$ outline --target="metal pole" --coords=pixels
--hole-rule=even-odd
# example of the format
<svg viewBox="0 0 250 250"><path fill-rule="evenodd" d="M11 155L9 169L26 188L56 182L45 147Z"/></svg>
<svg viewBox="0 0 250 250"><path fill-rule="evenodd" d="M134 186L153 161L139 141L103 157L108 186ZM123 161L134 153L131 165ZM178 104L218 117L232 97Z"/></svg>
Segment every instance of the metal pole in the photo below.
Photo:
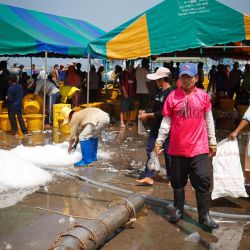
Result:
<svg viewBox="0 0 250 250"><path fill-rule="evenodd" d="M30 75L32 78L32 63L33 65L32 60L32 56L31 58L31 67L30 65L31 70Z"/></svg>
<svg viewBox="0 0 250 250"><path fill-rule="evenodd" d="M115 202L111 202L107 210L95 219L91 220L87 220L83 224L79 225L75 225L75 227L61 236L61 237L55 246L50 247L50 249L59 250L65 250L72 249L77 250L84 249L88 250L92 249L96 249L104 244L109 236L114 232L121 227L126 223L134 220L129 220L136 217L136 213L142 209L144 205L144 199L141 195L133 194L125 198L119 198L112 200Z"/></svg>
<svg viewBox="0 0 250 250"><path fill-rule="evenodd" d="M153 66L152 57L149 57L150 61L150 70L152 74L153 71Z"/></svg>
<svg viewBox="0 0 250 250"><path fill-rule="evenodd" d="M44 91L43 102L43 130L44 132L45 122L45 116L46 100L46 89L47 85L46 87L47 83L47 51L45 51L45 74L44 85L44 89L43 93Z"/></svg>
<svg viewBox="0 0 250 250"><path fill-rule="evenodd" d="M87 72L87 107L89 103L89 89L90 75L90 65L91 61L90 56L90 52L88 52L88 57Z"/></svg>
<svg viewBox="0 0 250 250"><path fill-rule="evenodd" d="M108 79L107 80L108 73L107 75L108 71L107 73L108 69L108 61L106 58L105 63L105 75L106 73L105 81L105 85L104 89L108 88L107 87L107 83Z"/></svg>

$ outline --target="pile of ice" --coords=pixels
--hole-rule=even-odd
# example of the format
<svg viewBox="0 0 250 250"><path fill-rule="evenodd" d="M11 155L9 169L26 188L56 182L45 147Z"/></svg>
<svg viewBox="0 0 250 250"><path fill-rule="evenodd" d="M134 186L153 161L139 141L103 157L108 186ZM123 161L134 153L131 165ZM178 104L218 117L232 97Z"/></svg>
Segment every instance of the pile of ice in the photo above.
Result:
<svg viewBox="0 0 250 250"><path fill-rule="evenodd" d="M47 145L43 146L27 147L21 145L11 150L14 154L31 163L32 163L37 166L42 167L68 167L73 165L73 164L81 159L80 147L78 145L78 149L70 154L68 154L68 143L64 142L66 143L59 144Z"/></svg>
<svg viewBox="0 0 250 250"><path fill-rule="evenodd" d="M46 171L25 160L17 155L10 151L4 150L0 150L0 160L1 164L0 171L0 192L10 189L22 189L42 185L52 180L52 175ZM29 156L32 157L32 155Z"/></svg>
<svg viewBox="0 0 250 250"><path fill-rule="evenodd" d="M11 189L22 189L40 186L40 185L44 185L52 180L52 174L45 170L41 168L45 167L54 168L58 168L73 167L74 162L79 161L82 157L80 150L80 145L78 145L77 150L69 154L67 150L68 148L68 143L66 142L61 144L47 145L43 146L27 147L21 145L9 151L7 150L0 150L0 160L1 164L0 171L0 192L5 191ZM98 160L107 160L111 158L112 153L107 151L102 150L98 150Z"/></svg>

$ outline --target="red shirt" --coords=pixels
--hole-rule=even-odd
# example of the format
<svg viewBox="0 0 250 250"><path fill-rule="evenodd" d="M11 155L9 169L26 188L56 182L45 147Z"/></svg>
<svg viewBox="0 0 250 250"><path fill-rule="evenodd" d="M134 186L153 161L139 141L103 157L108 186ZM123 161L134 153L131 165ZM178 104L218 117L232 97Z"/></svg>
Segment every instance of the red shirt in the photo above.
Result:
<svg viewBox="0 0 250 250"><path fill-rule="evenodd" d="M128 97L134 97L135 95L135 88L136 80L134 72L130 72L127 70L125 70L119 75L121 87L124 86L126 91L128 95Z"/></svg>

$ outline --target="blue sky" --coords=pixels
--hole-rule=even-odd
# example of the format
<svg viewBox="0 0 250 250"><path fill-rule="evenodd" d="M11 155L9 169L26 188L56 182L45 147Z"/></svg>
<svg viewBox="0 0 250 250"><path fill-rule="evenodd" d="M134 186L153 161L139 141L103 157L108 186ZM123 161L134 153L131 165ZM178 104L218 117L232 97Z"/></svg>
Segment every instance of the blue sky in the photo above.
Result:
<svg viewBox="0 0 250 250"><path fill-rule="evenodd" d="M105 31L109 31L114 28L144 11L154 6L163 0L71 0L73 1L65 0L0 0L0 3L31 9L54 14L59 15L80 19L87 21L97 26ZM249 0L218 0L221 2L242 12L246 13L250 15L250 4Z"/></svg>

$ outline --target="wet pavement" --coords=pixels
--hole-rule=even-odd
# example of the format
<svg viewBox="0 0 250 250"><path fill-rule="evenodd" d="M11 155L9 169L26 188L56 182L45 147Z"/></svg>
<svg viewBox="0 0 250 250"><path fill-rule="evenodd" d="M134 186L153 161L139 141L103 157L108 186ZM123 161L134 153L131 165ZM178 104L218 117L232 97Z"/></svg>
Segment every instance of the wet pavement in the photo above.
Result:
<svg viewBox="0 0 250 250"><path fill-rule="evenodd" d="M64 232L75 223L81 224L84 220L94 218L106 210L110 201L117 197L122 197L126 195L105 189L66 175L56 175L53 182L41 187L30 190L14 190L4 193L0 193L0 203L6 202L5 208L0 209L0 249L16 249L25 250L34 249L38 250L46 249ZM211 232L204 231L196 221L197 212L187 211L183 220L176 225L170 224L167 220L169 208L162 206L158 206L152 202L147 204L139 214L136 222L132 227L121 230L101 248L106 250L113 249L197 249L249 249L250 231L250 220L237 220L224 217L214 217L221 227ZM132 171L133 174L128 175L130 170L140 170L144 165L146 160L145 143L147 136L138 136L136 125L123 129L112 125L102 137L99 147L104 153L112 155L110 159L98 161L86 167L77 169L71 168L67 170L89 178L96 181L136 192L142 193L168 201L173 199L172 188L167 184L164 172L159 176L152 187L138 186L135 181L136 174L140 171ZM46 131L46 133L31 133L27 138L16 137L0 132L0 148L9 149L21 144L26 146L43 145L64 142L68 136L55 131ZM211 202L211 210L219 212L234 214L250 214L249 198L241 198L237 199L226 197ZM189 182L186 188L186 203L195 208L195 194ZM242 163L244 158L244 148L246 144L247 137L244 133L239 140L239 145ZM217 141L224 139L230 131L217 131ZM14 200L21 200L13 206ZM246 182L250 184L250 180L248 177Z"/></svg>

